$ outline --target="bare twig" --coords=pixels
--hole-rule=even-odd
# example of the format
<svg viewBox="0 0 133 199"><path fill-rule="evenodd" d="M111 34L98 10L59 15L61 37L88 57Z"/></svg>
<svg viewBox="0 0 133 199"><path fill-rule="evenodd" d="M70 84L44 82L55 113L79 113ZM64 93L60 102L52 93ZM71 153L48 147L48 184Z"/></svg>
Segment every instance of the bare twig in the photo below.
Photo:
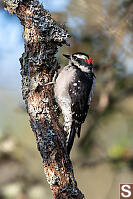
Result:
<svg viewBox="0 0 133 199"><path fill-rule="evenodd" d="M10 14L15 14L19 18L21 23L24 27L24 32L23 36L25 41L25 51L22 56L20 60L21 65L22 85L22 94L26 104L27 111L30 117L30 123L36 137L37 145L43 160L44 169L47 180L56 199L60 199L75 198L80 199L85 197L78 188L76 181L74 177L72 165L70 158L67 154L66 145L66 137L62 127L58 124L58 107L55 101L53 89L54 85L49 83L53 81L54 74L57 73L57 64L55 56L57 52L57 47L67 43L67 39L69 35L66 30L60 26L52 19L50 15L37 0L5 0L6 5L8 10Z"/></svg>

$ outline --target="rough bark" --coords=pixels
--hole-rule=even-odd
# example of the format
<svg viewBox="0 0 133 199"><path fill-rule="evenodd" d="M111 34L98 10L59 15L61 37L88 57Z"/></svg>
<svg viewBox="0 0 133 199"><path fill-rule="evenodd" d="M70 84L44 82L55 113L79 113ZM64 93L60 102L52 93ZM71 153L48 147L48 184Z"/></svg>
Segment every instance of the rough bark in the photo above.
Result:
<svg viewBox="0 0 133 199"><path fill-rule="evenodd" d="M66 43L67 45L67 39L69 35L65 29L57 24L51 17L49 12L45 10L41 4L36 0L5 0L6 5L8 10L10 14L15 14L19 18L21 23L24 27L24 31L23 36L25 43L25 51L20 59L21 66L22 84L22 94L26 105L27 111L30 117L30 123L33 131L36 137L37 145L39 151L43 160L44 170L47 180L54 195L54 199L61 199L74 198L81 199L85 197L78 188L74 176L72 164L70 158L67 154L66 145L66 137L65 133L62 128L59 124L58 120L59 112L54 96L54 84L47 84L52 81L55 74L56 74L59 67L55 57L57 50L58 46L61 46Z"/></svg>

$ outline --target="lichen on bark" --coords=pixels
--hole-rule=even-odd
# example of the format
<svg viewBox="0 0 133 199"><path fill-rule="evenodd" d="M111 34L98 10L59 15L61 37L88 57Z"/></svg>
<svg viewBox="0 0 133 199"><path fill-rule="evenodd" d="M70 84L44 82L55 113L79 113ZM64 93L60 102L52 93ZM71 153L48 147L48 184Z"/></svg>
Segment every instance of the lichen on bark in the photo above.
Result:
<svg viewBox="0 0 133 199"><path fill-rule="evenodd" d="M19 18L21 23L24 27L24 31L23 36L25 43L25 50L20 59L21 66L22 84L22 95L25 102L27 111L30 117L30 123L33 131L36 137L37 145L39 151L43 160L44 170L47 180L54 195L54 198L66 199L69 198L75 198L80 199L85 197L78 188L76 181L74 177L72 165L70 158L67 153L66 146L66 137L65 133L63 129L60 125L58 121L59 113L58 105L56 103L54 95L54 84L47 84L53 81L53 77L58 73L59 65L56 60L55 56L57 52L59 46L62 46L63 44L67 44L67 40L70 36L66 30L61 26L56 23L51 17L50 13L44 9L42 5L36 0L4 0L5 3L10 14L15 14Z"/></svg>

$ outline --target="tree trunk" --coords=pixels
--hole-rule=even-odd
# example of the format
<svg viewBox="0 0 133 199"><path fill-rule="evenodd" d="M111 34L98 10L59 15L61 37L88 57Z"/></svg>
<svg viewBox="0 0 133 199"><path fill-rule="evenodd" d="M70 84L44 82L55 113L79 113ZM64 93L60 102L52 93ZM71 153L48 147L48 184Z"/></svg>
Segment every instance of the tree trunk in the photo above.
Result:
<svg viewBox="0 0 133 199"><path fill-rule="evenodd" d="M54 96L54 83L49 84L49 82L52 82L55 74L56 74L59 67L57 62L55 56L57 52L57 47L67 43L66 39L70 36L65 29L57 24L51 17L49 12L44 9L42 5L41 6L37 0L5 0L6 5L9 12L11 14L15 13L24 27L23 37L25 41L25 51L20 59L21 66L22 84L22 94L26 105L27 111L30 117L30 123L33 131L36 137L37 145L39 151L43 160L44 170L47 180L54 195L54 199L65 199L74 198L81 199L85 197L78 188L76 181L74 177L72 165L70 158L67 153L66 146L66 137L65 133L62 128L59 124L58 120L59 112Z"/></svg>

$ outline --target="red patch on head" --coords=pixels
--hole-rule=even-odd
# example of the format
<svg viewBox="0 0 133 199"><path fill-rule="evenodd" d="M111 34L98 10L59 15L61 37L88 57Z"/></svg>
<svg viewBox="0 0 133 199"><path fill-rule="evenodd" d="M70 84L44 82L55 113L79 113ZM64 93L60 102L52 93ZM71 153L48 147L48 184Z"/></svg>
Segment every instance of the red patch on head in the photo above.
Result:
<svg viewBox="0 0 133 199"><path fill-rule="evenodd" d="M87 62L89 64L94 64L94 63L91 57L89 55L89 59L88 57L85 57L85 62Z"/></svg>

